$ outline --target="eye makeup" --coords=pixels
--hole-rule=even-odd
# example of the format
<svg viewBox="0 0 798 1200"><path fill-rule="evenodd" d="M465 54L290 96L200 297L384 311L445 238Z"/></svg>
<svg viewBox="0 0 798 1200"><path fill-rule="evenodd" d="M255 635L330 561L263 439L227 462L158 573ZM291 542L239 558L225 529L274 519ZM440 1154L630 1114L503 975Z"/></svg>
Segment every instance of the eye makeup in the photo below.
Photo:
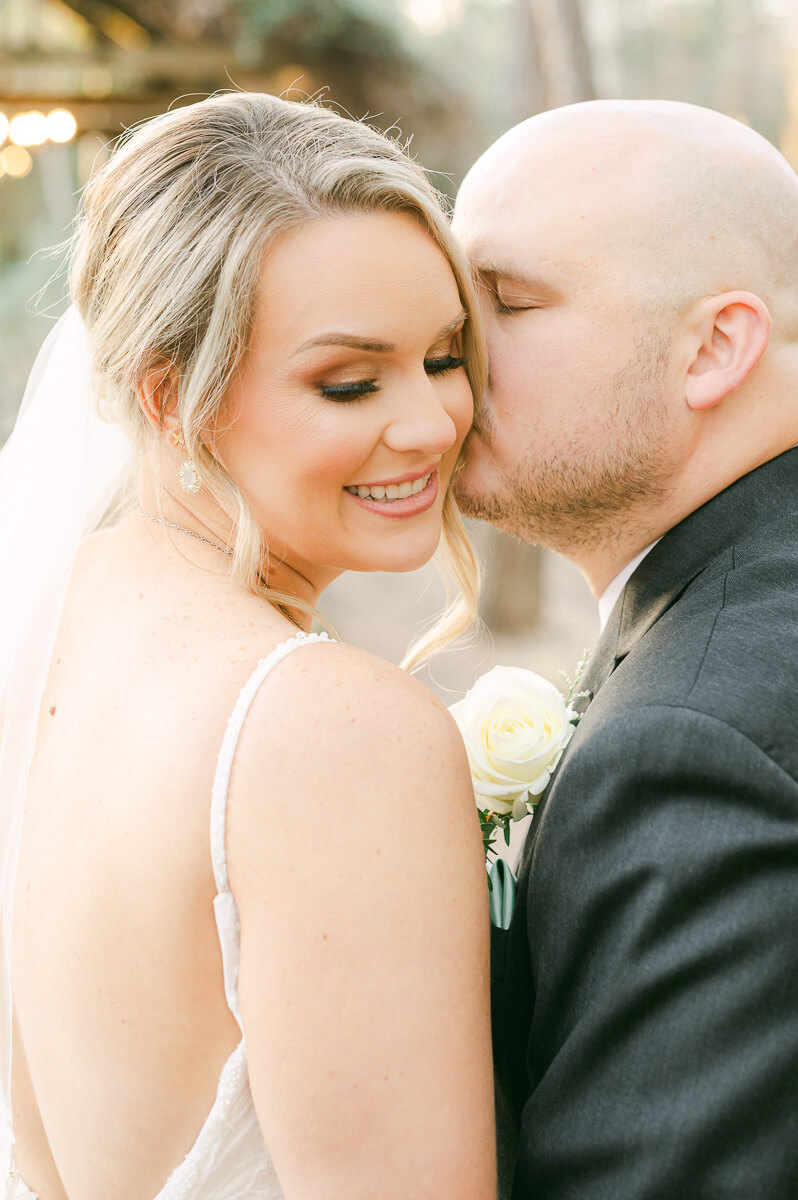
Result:
<svg viewBox="0 0 798 1200"><path fill-rule="evenodd" d="M375 379L365 379L360 381L345 382L338 384L322 384L319 389L322 396L327 399L342 402L361 399L380 390ZM431 377L441 376L465 366L466 360L462 357L448 354L440 357L424 359L424 371Z"/></svg>

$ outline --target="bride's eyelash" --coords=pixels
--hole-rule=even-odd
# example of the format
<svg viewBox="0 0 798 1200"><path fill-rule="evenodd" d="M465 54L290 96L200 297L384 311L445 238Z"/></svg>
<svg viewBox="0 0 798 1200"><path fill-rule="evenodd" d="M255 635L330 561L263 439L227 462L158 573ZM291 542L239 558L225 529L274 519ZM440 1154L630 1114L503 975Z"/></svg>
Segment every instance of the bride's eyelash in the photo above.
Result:
<svg viewBox="0 0 798 1200"><path fill-rule="evenodd" d="M322 396L329 399L343 401L360 399L379 390L375 380L364 380L336 385L321 385L320 390Z"/></svg>
<svg viewBox="0 0 798 1200"><path fill-rule="evenodd" d="M447 355L443 357L434 359L425 359L424 364L425 370L427 374L432 376L444 374L462 367L466 364L466 358Z"/></svg>
<svg viewBox="0 0 798 1200"><path fill-rule="evenodd" d="M320 385L320 392L323 397L336 401L353 401L361 399L380 390L375 380L363 380L333 385ZM437 358L424 360L424 367L427 374L431 376L437 376L442 375L465 366L466 362L465 358L448 355Z"/></svg>

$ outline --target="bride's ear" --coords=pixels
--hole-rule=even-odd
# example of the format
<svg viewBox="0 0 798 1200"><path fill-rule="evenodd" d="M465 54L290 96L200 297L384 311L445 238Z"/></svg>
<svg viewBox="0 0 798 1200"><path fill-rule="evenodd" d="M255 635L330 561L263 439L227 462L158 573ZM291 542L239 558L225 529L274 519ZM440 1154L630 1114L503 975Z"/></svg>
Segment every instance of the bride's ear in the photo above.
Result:
<svg viewBox="0 0 798 1200"><path fill-rule="evenodd" d="M141 378L138 385L138 400L145 418L155 434L172 433L178 429L179 422L178 403L178 383L173 364L167 363L149 369Z"/></svg>
<svg viewBox="0 0 798 1200"><path fill-rule="evenodd" d="M690 317L689 336L692 342L692 356L685 382L685 401L692 410L704 410L713 407L743 382L759 361L768 345L771 327L770 313L762 300L753 293L740 291L705 297L694 309Z"/></svg>

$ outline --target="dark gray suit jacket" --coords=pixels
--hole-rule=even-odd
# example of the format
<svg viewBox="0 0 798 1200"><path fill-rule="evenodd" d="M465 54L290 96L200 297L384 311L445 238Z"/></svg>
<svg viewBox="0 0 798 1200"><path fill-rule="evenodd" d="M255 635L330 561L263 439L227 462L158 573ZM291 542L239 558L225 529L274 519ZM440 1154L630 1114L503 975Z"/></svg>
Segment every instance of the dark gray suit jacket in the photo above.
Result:
<svg viewBox="0 0 798 1200"><path fill-rule="evenodd" d="M798 450L791 450L744 477L670 531L636 570L614 610L584 678L593 695L532 826L521 860L518 902L509 932L493 931L493 1015L503 1195L519 1200L794 1200L798 1197Z"/></svg>

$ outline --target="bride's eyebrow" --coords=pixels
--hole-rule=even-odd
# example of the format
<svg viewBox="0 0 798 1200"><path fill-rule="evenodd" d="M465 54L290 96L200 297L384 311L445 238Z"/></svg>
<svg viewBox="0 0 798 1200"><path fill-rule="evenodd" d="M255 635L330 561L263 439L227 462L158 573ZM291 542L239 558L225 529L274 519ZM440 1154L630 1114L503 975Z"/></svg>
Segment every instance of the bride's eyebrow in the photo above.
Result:
<svg viewBox="0 0 798 1200"><path fill-rule="evenodd" d="M394 344L375 339L360 337L343 333L330 332L311 339L302 344L294 353L293 357L318 346L330 345L335 346L343 346L375 353L389 353L394 352L399 348Z"/></svg>
<svg viewBox="0 0 798 1200"><path fill-rule="evenodd" d="M373 353L394 353L399 349L396 344L383 341L378 339L366 338L339 332L329 332L318 336L305 342L294 352L293 357L319 346L341 346L362 350ZM434 341L439 341L457 331L467 319L467 314L463 309L453 320L445 325L435 336Z"/></svg>

